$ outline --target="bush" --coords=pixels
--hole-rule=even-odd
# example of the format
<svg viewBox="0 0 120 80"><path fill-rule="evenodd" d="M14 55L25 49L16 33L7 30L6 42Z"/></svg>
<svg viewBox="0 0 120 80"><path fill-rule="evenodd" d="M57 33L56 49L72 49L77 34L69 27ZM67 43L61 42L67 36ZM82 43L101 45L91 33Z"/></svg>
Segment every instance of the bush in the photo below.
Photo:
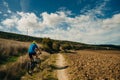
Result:
<svg viewBox="0 0 120 80"><path fill-rule="evenodd" d="M52 47L53 41L49 38L43 38L42 43L43 47L43 51L44 50L48 52L52 52L53 48Z"/></svg>
<svg viewBox="0 0 120 80"><path fill-rule="evenodd" d="M65 50L70 50L72 48L70 44L64 43L66 44L61 45L62 49Z"/></svg>
<svg viewBox="0 0 120 80"><path fill-rule="evenodd" d="M61 51L60 50L60 44L57 42L53 42L53 43L52 47L55 52Z"/></svg>

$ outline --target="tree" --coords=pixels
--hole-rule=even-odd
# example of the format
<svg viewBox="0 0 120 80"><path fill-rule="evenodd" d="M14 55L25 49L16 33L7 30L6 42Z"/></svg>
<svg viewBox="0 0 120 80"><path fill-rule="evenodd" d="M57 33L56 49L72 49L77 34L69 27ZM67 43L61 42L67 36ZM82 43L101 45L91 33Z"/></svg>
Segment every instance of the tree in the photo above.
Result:
<svg viewBox="0 0 120 80"><path fill-rule="evenodd" d="M43 38L42 42L43 48L45 51L52 52L53 48L52 47L53 41L49 38Z"/></svg>
<svg viewBox="0 0 120 80"><path fill-rule="evenodd" d="M60 51L60 46L59 42L53 42L52 49L53 47L53 50L57 52Z"/></svg>
<svg viewBox="0 0 120 80"><path fill-rule="evenodd" d="M70 44L66 43L61 46L63 50L70 50L72 48Z"/></svg>

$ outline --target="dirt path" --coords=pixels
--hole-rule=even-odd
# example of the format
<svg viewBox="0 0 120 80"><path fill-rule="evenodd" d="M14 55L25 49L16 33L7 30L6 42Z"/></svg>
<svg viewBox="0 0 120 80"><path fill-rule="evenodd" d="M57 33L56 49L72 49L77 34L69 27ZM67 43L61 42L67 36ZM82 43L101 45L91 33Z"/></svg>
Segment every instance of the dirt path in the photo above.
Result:
<svg viewBox="0 0 120 80"><path fill-rule="evenodd" d="M62 67L58 69L60 70L57 70L57 74L58 80L68 80L67 73L66 75L66 70L67 69L61 68L65 66L65 60L62 54L58 54L57 60L56 64L60 67Z"/></svg>

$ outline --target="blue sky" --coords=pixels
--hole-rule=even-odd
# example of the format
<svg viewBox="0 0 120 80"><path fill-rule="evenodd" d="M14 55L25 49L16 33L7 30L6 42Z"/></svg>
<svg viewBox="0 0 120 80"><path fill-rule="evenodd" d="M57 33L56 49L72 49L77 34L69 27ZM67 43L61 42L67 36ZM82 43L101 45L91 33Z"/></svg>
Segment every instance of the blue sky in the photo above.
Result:
<svg viewBox="0 0 120 80"><path fill-rule="evenodd" d="M0 29L1 31L12 32L26 35L28 30L28 35L32 36L41 37L49 37L53 39L65 40L74 41L91 44L113 44L120 45L120 4L119 6L120 0L0 0Z"/></svg>

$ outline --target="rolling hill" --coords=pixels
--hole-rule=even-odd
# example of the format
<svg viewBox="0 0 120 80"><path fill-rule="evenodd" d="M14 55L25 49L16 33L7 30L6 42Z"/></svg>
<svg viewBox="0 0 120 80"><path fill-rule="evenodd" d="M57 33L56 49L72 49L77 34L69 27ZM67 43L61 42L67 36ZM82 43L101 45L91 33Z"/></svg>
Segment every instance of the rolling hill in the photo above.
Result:
<svg viewBox="0 0 120 80"><path fill-rule="evenodd" d="M107 45L109 44L100 45L102 44L98 45L94 45L82 43L69 41L60 40L56 40L50 39L52 42L56 42L60 44L60 45L69 44L68 46L70 46L69 49L73 49L77 50L82 49L86 49L101 50L120 50L120 45ZM39 43L40 43L45 39L43 38L36 37L25 35L19 34L6 32L0 31L0 38L8 39L13 40L19 41L30 42L34 40L35 40Z"/></svg>

